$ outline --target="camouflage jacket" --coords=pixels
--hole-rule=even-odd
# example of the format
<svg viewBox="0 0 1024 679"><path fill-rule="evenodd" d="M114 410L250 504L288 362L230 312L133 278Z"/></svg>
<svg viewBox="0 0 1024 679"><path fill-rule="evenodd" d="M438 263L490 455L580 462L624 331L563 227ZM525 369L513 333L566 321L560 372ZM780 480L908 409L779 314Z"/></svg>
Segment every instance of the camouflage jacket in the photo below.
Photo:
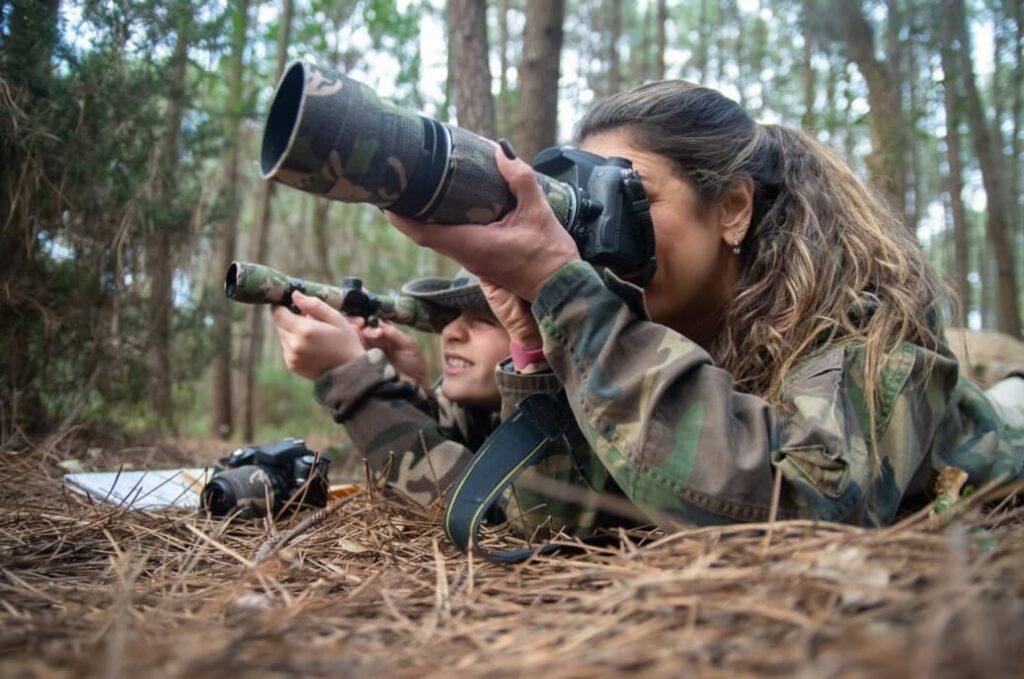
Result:
<svg viewBox="0 0 1024 679"><path fill-rule="evenodd" d="M372 470L381 474L391 462L389 477L392 486L418 503L426 505L437 499L453 482L469 458L498 423L498 413L489 409L467 408L448 401L437 388L429 396L419 387L401 379L381 350L373 348L360 358L327 371L315 381L314 391L317 401L331 412L335 421L344 424L354 444L366 457Z"/></svg>
<svg viewBox="0 0 1024 679"><path fill-rule="evenodd" d="M505 364L498 373L506 409L531 392L564 389L580 436L532 471L564 485L588 488L576 505L522 487L517 490L519 506L537 516L548 515L576 532L604 521L586 495L622 494L658 524L660 516L699 524L765 520L769 516L776 473L782 478L778 518L812 518L875 526L891 523L898 513L927 503L938 471L950 465L965 469L973 486L995 478L1021 478L1024 455L1024 432L1001 423L981 389L959 377L955 358L906 343L891 354L885 365L874 438L870 435L862 377L863 349L853 344L828 346L796 367L789 377L779 410L759 397L734 391L729 373L716 367L704 349L668 328L646 320L641 291L608 275L603 278L588 264L576 261L560 270L544 285L532 307L544 337L544 350L553 373L546 375L517 375Z"/></svg>

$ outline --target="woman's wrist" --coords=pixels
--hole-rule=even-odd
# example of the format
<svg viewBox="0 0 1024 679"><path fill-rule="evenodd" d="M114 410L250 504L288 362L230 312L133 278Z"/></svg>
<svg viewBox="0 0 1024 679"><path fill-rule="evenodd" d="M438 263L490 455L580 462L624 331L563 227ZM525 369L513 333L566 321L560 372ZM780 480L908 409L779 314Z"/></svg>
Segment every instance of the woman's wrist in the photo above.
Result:
<svg viewBox="0 0 1024 679"><path fill-rule="evenodd" d="M541 360L541 361L528 364L521 369L517 369L517 372L522 375L529 375L549 371L549 366L546 360Z"/></svg>
<svg viewBox="0 0 1024 679"><path fill-rule="evenodd" d="M541 364L546 367L546 360L541 343L536 340L531 341L532 346L524 346L524 344L512 339L509 343L509 351L515 367L517 371L523 372L530 366Z"/></svg>

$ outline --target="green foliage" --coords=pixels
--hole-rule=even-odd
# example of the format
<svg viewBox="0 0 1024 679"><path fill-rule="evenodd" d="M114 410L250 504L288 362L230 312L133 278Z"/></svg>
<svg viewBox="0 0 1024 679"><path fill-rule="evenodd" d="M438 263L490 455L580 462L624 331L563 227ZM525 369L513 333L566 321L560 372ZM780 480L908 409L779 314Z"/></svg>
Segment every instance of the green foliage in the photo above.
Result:
<svg viewBox="0 0 1024 679"><path fill-rule="evenodd" d="M171 21L182 22L184 4L111 2L64 5L80 11L77 27L66 27L41 3L16 3L11 10L10 34L0 55L6 97L0 115L3 167L0 184L12 210L10 227L3 230L3 280L17 292L4 302L12 323L0 337L0 346L12 368L0 382L5 402L29 399L32 411L18 413L29 427L74 414L93 422L136 421L148 391L147 337L152 320L145 307L147 270L144 258L148 223L172 229L179 239L188 236L192 205L200 184L198 172L211 148L208 127L193 119L182 136L190 151L178 160L177 190L158 199L149 191L156 168L153 152L164 133L165 106L171 93L166 75L167 57L157 55L167 39L143 49L138 38ZM25 51L17 48L23 41L46 44L46 36L56 27L71 31L88 27L89 45L69 41L71 33L58 32L47 55L35 51L28 62ZM188 363L176 363L188 374Z"/></svg>
<svg viewBox="0 0 1024 679"><path fill-rule="evenodd" d="M178 433L183 436L193 438L200 438L208 436L212 426L210 409L208 405L210 401L210 379L203 380L179 381L174 383L172 393L172 402L176 418L175 422Z"/></svg>

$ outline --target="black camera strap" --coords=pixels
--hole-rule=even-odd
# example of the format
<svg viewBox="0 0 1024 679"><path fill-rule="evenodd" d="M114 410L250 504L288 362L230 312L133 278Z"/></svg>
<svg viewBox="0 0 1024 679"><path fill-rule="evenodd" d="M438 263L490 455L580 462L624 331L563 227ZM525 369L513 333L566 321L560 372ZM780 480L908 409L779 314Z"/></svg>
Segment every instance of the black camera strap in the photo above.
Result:
<svg viewBox="0 0 1024 679"><path fill-rule="evenodd" d="M444 528L449 538L463 551L473 550L491 560L508 563L520 562L535 554L546 554L562 549L567 546L548 543L537 547L490 552L479 545L477 535L481 524L504 490L510 486L523 470L541 459L562 444L570 417L567 405L559 394L533 394L518 404L514 413L499 425L474 455L455 483L447 498L444 513Z"/></svg>

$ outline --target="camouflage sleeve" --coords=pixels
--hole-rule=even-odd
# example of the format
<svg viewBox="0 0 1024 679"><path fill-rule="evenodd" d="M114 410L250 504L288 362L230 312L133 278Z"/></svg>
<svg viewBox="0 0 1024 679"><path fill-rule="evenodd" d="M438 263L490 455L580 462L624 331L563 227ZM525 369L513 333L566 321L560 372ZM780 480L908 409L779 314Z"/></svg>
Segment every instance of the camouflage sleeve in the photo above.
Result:
<svg viewBox="0 0 1024 679"><path fill-rule="evenodd" d="M629 499L641 507L699 523L765 520L771 507L775 474L781 475L780 517L809 517L874 525L891 522L906 490L931 472L925 461L946 416L956 379L956 361L907 345L892 354L884 367L874 437L868 432L860 356L851 346L834 346L799 366L788 382L781 409L775 409L759 397L734 391L730 374L714 366L706 351L678 333L647 320L612 291L588 263L573 262L556 273L543 287L532 307L543 334L547 360L566 388L569 403L590 448L578 458L582 464L601 464Z"/></svg>
<svg viewBox="0 0 1024 679"><path fill-rule="evenodd" d="M441 433L447 438L457 442L473 451L477 450L500 423L499 413L495 408L467 406L452 401L445 397L439 383L433 393L433 414L439 425Z"/></svg>
<svg viewBox="0 0 1024 679"><path fill-rule="evenodd" d="M991 389L985 390L962 376L950 401L950 415L941 434L933 447L933 454L939 463L957 467L969 473L969 483L978 486L996 477L1019 479L1024 475L1024 425L1024 418L1024 402L1018 400L1014 403L1005 402ZM1017 412L1009 412L1012 407Z"/></svg>
<svg viewBox="0 0 1024 679"><path fill-rule="evenodd" d="M394 487L420 504L429 504L442 495L458 475L472 453L458 440L454 440L454 429L443 426L422 408L425 404L425 395L421 389L399 379L397 372L379 349L371 349L361 358L326 372L316 380L314 390L317 401L330 411L336 422L343 423L357 448L366 456L372 469L379 473L384 471L394 453L389 479Z"/></svg>
<svg viewBox="0 0 1024 679"><path fill-rule="evenodd" d="M550 371L531 374L520 374L515 371L511 359L507 359L496 368L496 381L502 401L501 419L505 420L522 400L531 394L540 393L557 394L562 388L562 384L557 375Z"/></svg>
<svg viewBox="0 0 1024 679"><path fill-rule="evenodd" d="M581 534L590 533L600 520L598 496L604 493L618 493L609 480L608 472L599 464L580 465L575 457L588 448L578 429L574 427L566 435L562 445L539 462L524 471L502 498L502 507L512 527L522 537L535 537L542 528L552 531L564 530L572 533ZM551 371L528 374L518 374L509 358L497 367L496 380L502 399L501 420L507 419L522 400L536 393L557 394L564 389L559 377ZM580 500L575 493L573 499L539 491L532 485L538 474L562 487L582 487L586 491Z"/></svg>

